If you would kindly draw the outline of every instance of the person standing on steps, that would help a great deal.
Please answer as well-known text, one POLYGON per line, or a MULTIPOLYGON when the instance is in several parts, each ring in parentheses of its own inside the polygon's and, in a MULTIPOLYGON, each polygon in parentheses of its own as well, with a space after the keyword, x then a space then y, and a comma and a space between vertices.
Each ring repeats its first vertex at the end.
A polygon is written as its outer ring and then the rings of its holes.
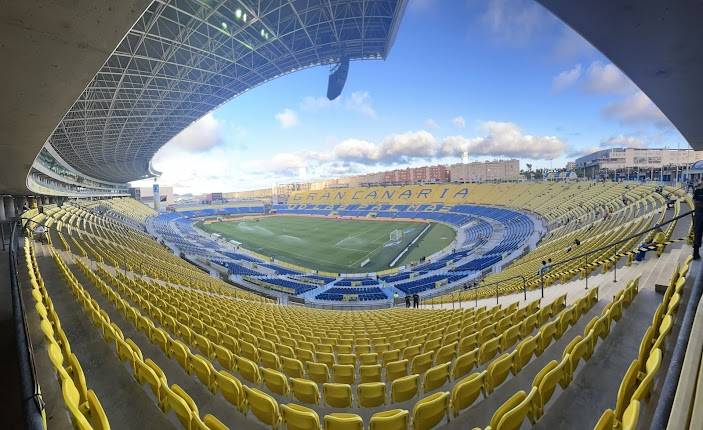
POLYGON ((694 229, 693 252, 693 259, 696 260, 700 259, 699 250, 701 246, 701 239, 703 235, 703 182, 699 181, 693 193, 694 211, 694 229))

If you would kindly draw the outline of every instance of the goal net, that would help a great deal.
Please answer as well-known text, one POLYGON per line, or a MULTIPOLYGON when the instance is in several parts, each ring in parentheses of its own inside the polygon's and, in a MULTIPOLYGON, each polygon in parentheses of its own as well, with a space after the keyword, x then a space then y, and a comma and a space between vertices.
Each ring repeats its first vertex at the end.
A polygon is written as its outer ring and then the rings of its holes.
POLYGON ((403 236, 403 231, 399 229, 397 229, 390 232, 389 242, 399 242, 402 240, 403 236))

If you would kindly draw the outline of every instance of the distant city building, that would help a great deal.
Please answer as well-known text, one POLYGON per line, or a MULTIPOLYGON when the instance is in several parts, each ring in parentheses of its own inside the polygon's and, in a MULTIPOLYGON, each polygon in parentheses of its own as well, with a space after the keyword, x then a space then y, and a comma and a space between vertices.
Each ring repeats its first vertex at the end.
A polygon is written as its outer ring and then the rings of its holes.
POLYGON ((469 182, 492 181, 516 180, 521 178, 520 171, 519 160, 515 159, 498 160, 482 162, 460 163, 448 166, 449 176, 452 182, 469 182))
POLYGON ((576 168, 576 162, 574 161, 569 161, 571 162, 567 162, 565 167, 567 171, 574 171, 576 168))
POLYGON ((598 176, 618 178, 639 179, 647 178, 653 180, 669 181, 676 180, 676 175, 681 179, 684 171, 698 160, 703 159, 703 151, 696 151, 689 149, 669 149, 629 148, 611 148, 598 151, 579 158, 575 160, 576 168, 583 171, 584 177, 594 177, 598 176))

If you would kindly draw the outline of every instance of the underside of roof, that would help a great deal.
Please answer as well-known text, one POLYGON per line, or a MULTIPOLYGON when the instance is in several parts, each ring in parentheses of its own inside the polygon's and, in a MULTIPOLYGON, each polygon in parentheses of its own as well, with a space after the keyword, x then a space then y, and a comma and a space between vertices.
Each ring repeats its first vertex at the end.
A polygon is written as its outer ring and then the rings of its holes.
POLYGON ((304 1, 173 0, 153 2, 137 21, 59 123, 48 142, 65 161, 80 172, 98 179, 114 182, 125 182, 149 176, 149 162, 157 150, 187 126, 221 104, 262 83, 288 73, 313 66, 338 63, 344 56, 350 59, 384 59, 388 53, 405 6, 405 0, 310 0, 304 1))

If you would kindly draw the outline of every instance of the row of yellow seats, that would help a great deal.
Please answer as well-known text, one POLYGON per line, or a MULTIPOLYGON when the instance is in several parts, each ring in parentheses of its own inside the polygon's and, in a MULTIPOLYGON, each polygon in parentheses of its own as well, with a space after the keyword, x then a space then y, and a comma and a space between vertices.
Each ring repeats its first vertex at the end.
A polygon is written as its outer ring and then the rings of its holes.
MULTIPOLYGON (((222 331, 255 344, 262 339, 266 339, 296 348, 301 347, 307 342, 317 345, 311 352, 334 352, 348 354, 354 351, 358 353, 375 352, 381 353, 393 348, 404 348, 414 340, 441 337, 462 336, 508 318, 522 317, 522 315, 507 315, 497 312, 475 321, 473 316, 466 317, 463 321, 445 322, 440 325, 433 323, 422 323, 416 319, 397 323, 389 320, 388 324, 393 331, 389 333, 384 330, 370 333, 362 328, 360 332, 312 331, 316 328, 300 329, 281 321, 269 314, 257 315, 256 309, 221 309, 219 303, 210 301, 207 305, 198 304, 199 297, 195 296, 191 298, 183 297, 176 303, 164 298, 177 295, 176 291, 154 286, 150 291, 142 292, 150 302, 166 302, 159 307, 170 306, 178 315, 178 320, 185 322, 192 321, 198 325, 204 324, 213 325, 222 331), (246 314, 249 321, 244 321, 241 315, 237 321, 236 313, 246 314), (209 307, 210 315, 204 314, 203 307, 209 307), (400 328, 406 325, 416 325, 422 328, 408 327, 400 328), (152 294, 159 290, 165 290, 160 294, 152 294), (265 326, 259 321, 269 321, 265 326), (296 342, 294 337, 302 340, 296 342)), ((417 312, 414 316, 421 318, 433 318, 431 314, 417 312)), ((295 318, 284 318, 294 325, 295 318)))
POLYGON ((662 356, 665 350, 664 341, 671 331, 683 292, 689 267, 693 257, 689 257, 682 267, 677 267, 674 271, 662 301, 658 306, 652 318, 652 323, 647 329, 640 344, 638 357, 632 361, 621 382, 617 395, 615 409, 606 409, 595 426, 595 430, 635 429, 639 420, 641 404, 648 398, 654 384, 654 380, 661 366, 662 356))
MULTIPOLYGON (((249 410, 262 422, 276 428, 281 421, 290 429, 310 429, 319 428, 319 418, 316 412, 308 408, 291 403, 279 406, 275 399, 258 389, 244 386, 233 376, 224 370, 216 371, 207 358, 189 352, 189 348, 180 342, 171 338, 145 317, 138 315, 137 322, 131 320, 129 310, 130 306, 85 266, 79 262, 79 266, 91 279, 125 315, 138 329, 142 330, 171 357, 175 358, 189 373, 193 374, 213 392, 219 392, 239 410, 245 413, 249 410)), ((436 417, 436 409, 446 410, 449 393, 437 393, 416 403, 413 409, 413 426, 414 430, 429 429, 445 416, 436 417)), ((370 421, 371 429, 407 429, 409 414, 407 410, 392 410, 374 414, 370 421)), ((327 430, 358 428, 363 428, 363 420, 359 416, 342 413, 332 413, 324 417, 327 430)), ((118 334, 114 339, 117 343, 117 352, 138 366, 140 358, 133 343, 120 342, 118 334)), ((101 325, 105 331, 111 326, 116 334, 114 323, 110 324, 103 317, 101 325)), ((182 413, 176 408, 176 414, 182 413)), ((145 380, 151 384, 150 379, 145 380)))
MULTIPOLYGON (((48 343, 48 354, 61 386, 64 403, 70 414, 72 422, 77 429, 90 429, 109 430, 110 426, 108 419, 94 391, 88 388, 84 373, 77 357, 71 350, 69 341, 60 323, 60 319, 46 290, 29 239, 25 239, 24 247, 25 253, 25 259, 32 288, 32 296, 35 301, 35 308, 40 318, 40 327, 48 343)), ((46 418, 42 410, 42 417, 46 428, 46 418)))
MULTIPOLYGON (((421 367, 425 370, 435 363, 442 363, 452 358, 456 353, 458 344, 460 353, 465 352, 484 342, 490 346, 489 339, 497 340, 496 345, 508 343, 506 339, 517 339, 521 332, 529 333, 534 325, 541 323, 555 311, 551 304, 527 320, 527 324, 523 327, 507 325, 503 327, 494 324, 485 328, 479 335, 467 336, 461 340, 460 344, 456 341, 438 349, 436 353, 432 350, 422 354, 419 345, 405 347, 404 356, 399 349, 383 352, 382 356, 384 364, 397 360, 402 357, 406 359, 417 359, 417 363, 423 363, 421 367), (439 356, 439 360, 434 359, 439 356)), ((298 350, 297 354, 291 347, 278 345, 262 338, 258 343, 263 349, 240 339, 237 343, 234 338, 225 342, 226 346, 232 349, 234 353, 239 353, 251 360, 257 362, 261 359, 265 366, 277 369, 282 366, 278 363, 283 363, 282 368, 295 377, 301 376, 303 372, 303 361, 314 361, 315 355, 309 350, 298 350), (305 360, 299 360, 294 357, 300 356, 304 351, 306 355, 305 360), (280 357, 275 352, 287 354, 280 357)), ((209 342, 217 343, 223 340, 216 331, 209 327, 205 331, 203 326, 199 326, 194 335, 187 329, 172 327, 173 331, 178 332, 189 341, 194 337, 195 343, 203 350, 210 354, 213 349, 209 342)), ((376 365, 378 357, 376 353, 367 353, 360 356, 363 369, 365 364, 376 365), (370 359, 367 364, 363 359, 370 359)), ((336 364, 333 354, 317 352, 317 358, 330 367, 336 364)), ((336 359, 348 357, 350 364, 357 358, 352 354, 340 354, 336 359)), ((563 305, 565 298, 561 298, 554 301, 554 306, 563 305)), ((342 362, 346 366, 341 368, 348 369, 353 365, 342 362)), ((162 315, 161 321, 166 320, 162 315)), ((145 302, 140 306, 147 306, 145 302)))
MULTIPOLYGON (((576 324, 582 316, 588 312, 598 300, 598 289, 595 288, 559 314, 558 319, 542 326, 537 335, 528 337, 518 344, 513 352, 504 354, 497 358, 483 371, 474 373, 459 381, 454 387, 451 393, 451 408, 455 416, 475 402, 482 393, 485 399, 501 384, 505 381, 509 373, 515 375, 531 361, 533 357, 539 357, 552 342, 556 342, 565 332, 568 327, 576 324)), ((580 340, 580 336, 577 336, 576 341, 580 340)), ((589 323, 589 328, 593 325, 589 323)))
MULTIPOLYGON (((114 323, 110 321, 106 313, 80 284, 73 274, 58 255, 54 252, 54 260, 61 271, 65 281, 81 304, 91 321, 101 332, 104 339, 115 347, 115 352, 119 359, 128 363, 136 381, 140 384, 147 383, 151 389, 161 410, 165 413, 173 411, 186 429, 199 430, 227 430, 226 426, 214 416, 207 414, 201 419, 197 406, 189 395, 177 384, 168 385, 167 378, 159 366, 149 358, 144 359, 143 355, 140 349, 132 339, 125 338, 120 328, 114 323)), ((78 426, 82 430, 87 430, 93 427, 78 426)))
POLYGON ((561 361, 553 360, 543 367, 536 375, 528 393, 523 390, 518 391, 499 407, 494 414, 486 430, 512 430, 519 429, 526 418, 534 425, 544 415, 546 406, 554 394, 557 384, 564 390, 569 386, 581 361, 588 361, 596 347, 599 339, 605 340, 611 330, 611 325, 615 322, 620 320, 623 314, 623 310, 631 304, 638 292, 638 285, 639 279, 635 279, 603 309, 600 316, 594 317, 585 327, 583 336, 578 335, 565 347, 561 361))
MULTIPOLYGON (((230 363, 230 359, 222 360, 223 366, 234 365, 247 380, 254 383, 260 384, 262 378, 269 389, 273 392, 285 396, 290 390, 298 400, 314 404, 319 402, 320 396, 317 386, 313 381, 308 381, 293 377, 287 380, 285 375, 270 369, 257 369, 256 364, 248 360, 237 357, 234 363, 230 363)), ((352 406, 351 385, 335 383, 325 384, 323 388, 327 404, 331 406, 342 407, 352 406)), ((393 383, 391 393, 392 401, 403 401, 413 398, 418 392, 418 375, 410 375, 406 377, 401 377, 393 383)), ((385 397, 385 383, 362 384, 358 387, 360 403, 369 406, 383 404, 385 397)), ((425 391, 434 389, 442 385, 448 378, 448 363, 429 370, 424 376, 425 391)), ((552 329, 547 329, 540 333, 539 352, 551 342, 552 337, 558 338, 564 330, 552 324, 552 329)), ((584 305, 578 305, 581 310, 597 300, 597 291, 593 290, 591 294, 583 299, 584 305)), ((559 319, 560 327, 568 326, 575 316, 570 311, 559 319)), ((473 364, 466 366, 466 372, 470 371, 477 361, 474 353, 473 364)), ((522 360, 528 361, 534 350, 530 349, 528 356, 522 360)), ((212 379, 206 374, 202 381, 206 383, 212 379)), ((556 299, 555 305, 564 303, 564 299, 556 299)))

